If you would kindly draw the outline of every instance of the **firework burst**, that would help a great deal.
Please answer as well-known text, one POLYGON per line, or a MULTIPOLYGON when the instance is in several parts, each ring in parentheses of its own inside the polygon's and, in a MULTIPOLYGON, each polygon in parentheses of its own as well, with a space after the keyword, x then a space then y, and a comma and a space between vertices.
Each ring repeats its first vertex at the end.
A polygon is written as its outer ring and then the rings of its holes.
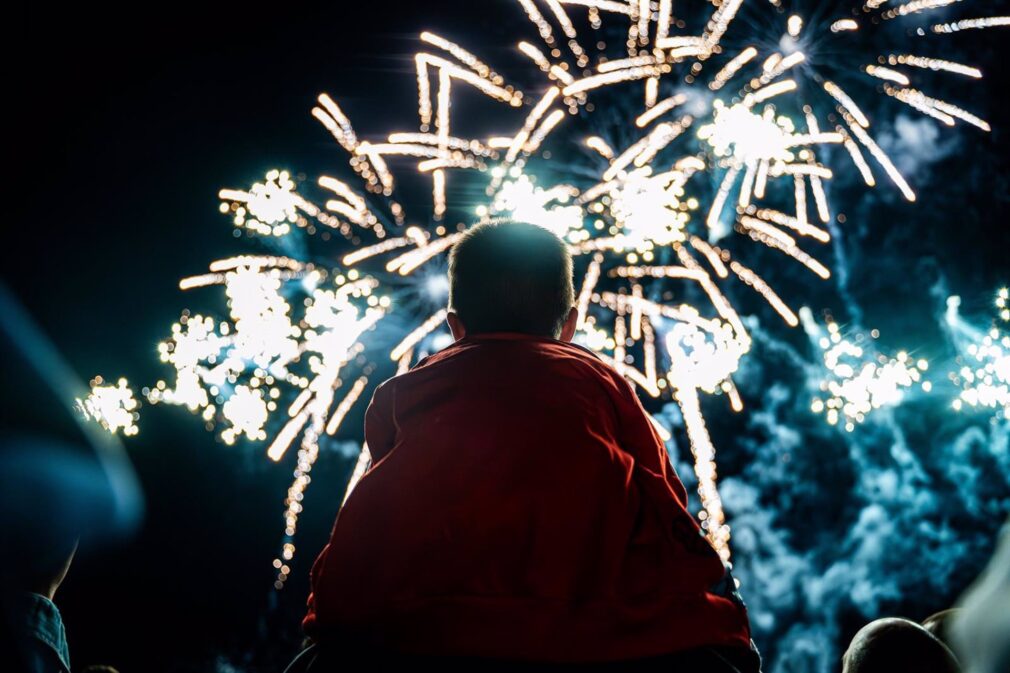
POLYGON ((917 385, 924 393, 932 391, 932 382, 923 378, 930 364, 923 358, 913 358, 905 351, 900 351, 892 358, 878 352, 872 342, 880 336, 877 330, 871 330, 869 339, 862 333, 843 334, 842 328, 828 315, 823 329, 816 324, 808 310, 800 309, 805 330, 821 351, 826 376, 819 384, 821 394, 813 399, 810 410, 817 414, 823 414, 829 425, 840 425, 850 433, 875 409, 898 406, 917 385))

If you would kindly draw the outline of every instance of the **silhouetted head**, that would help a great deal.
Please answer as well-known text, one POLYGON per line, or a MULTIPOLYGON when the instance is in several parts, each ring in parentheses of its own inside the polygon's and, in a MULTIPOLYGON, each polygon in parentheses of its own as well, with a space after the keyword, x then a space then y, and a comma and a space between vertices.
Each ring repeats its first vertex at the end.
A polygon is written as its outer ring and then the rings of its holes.
POLYGON ((906 619, 886 618, 874 621, 861 629, 853 638, 843 658, 843 673, 958 673, 960 668, 956 658, 946 646, 922 626, 906 619))
POLYGON ((949 629, 953 619, 959 611, 956 607, 938 612, 926 618, 922 623, 923 627, 934 636, 946 645, 953 650, 949 635, 949 629))
POLYGON ((577 314, 574 304, 572 260, 565 243, 547 229, 531 224, 509 220, 493 220, 478 224, 465 232, 449 253, 449 323, 454 337, 458 339, 468 334, 495 332, 518 332, 547 336, 567 341, 573 337, 577 314))

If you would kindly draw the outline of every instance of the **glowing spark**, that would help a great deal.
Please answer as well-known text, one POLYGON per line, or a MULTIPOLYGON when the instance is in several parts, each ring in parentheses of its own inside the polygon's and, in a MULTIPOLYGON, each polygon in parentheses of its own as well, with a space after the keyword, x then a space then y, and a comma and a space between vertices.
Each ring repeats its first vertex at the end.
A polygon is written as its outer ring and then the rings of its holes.
POLYGON ((902 101, 921 109, 931 111, 943 121, 949 120, 949 125, 953 125, 955 117, 973 125, 982 130, 987 132, 992 129, 988 123, 976 116, 956 106, 939 99, 930 97, 915 89, 910 88, 898 89, 885 85, 885 92, 902 101))
POLYGON ((909 85, 910 81, 908 77, 901 73, 892 69, 870 65, 865 68, 867 74, 875 77, 889 81, 895 82, 902 85, 909 85))
MULTIPOLYGON (((299 279, 299 275, 266 266, 268 257, 255 266, 235 266, 234 259, 215 263, 218 268, 234 267, 219 276, 229 299, 230 321, 215 322, 212 318, 186 314, 173 328, 172 338, 158 346, 163 360, 176 368, 176 383, 171 389, 162 382, 147 396, 152 403, 183 404, 209 421, 218 414, 226 424, 221 433, 222 440, 231 445, 243 434, 253 441, 266 439, 265 428, 271 413, 276 410, 282 381, 307 394, 306 400, 322 400, 326 381, 334 378, 353 353, 358 337, 382 315, 379 298, 361 316, 354 302, 370 298, 375 281, 341 276, 336 290, 315 287, 315 280, 307 288, 309 295, 301 322, 291 322, 291 308, 281 294, 282 284, 299 279), (292 371, 306 353, 309 377, 292 371)), ((309 420, 309 404, 301 403, 302 409, 272 443, 267 455, 277 461, 309 420)), ((319 278, 308 271, 302 280, 319 278)))
POLYGON ((698 136, 709 143, 718 156, 732 156, 735 161, 743 163, 777 159, 783 161, 791 161, 794 155, 788 150, 792 146, 788 129, 783 127, 761 115, 754 114, 747 105, 741 104, 728 107, 716 102, 714 123, 699 128, 698 136))
POLYGON ((360 377, 355 382, 351 389, 342 401, 338 405, 326 426, 326 434, 331 435, 335 434, 347 413, 358 398, 359 398, 367 383, 367 377, 360 377))
POLYGON ((262 440, 266 438, 264 427, 269 416, 269 412, 261 390, 250 388, 244 385, 238 385, 222 407, 222 414, 229 419, 231 426, 222 431, 222 438, 226 443, 231 444, 244 433, 252 441, 262 440))
POLYGON ((697 250, 702 253, 720 278, 725 278, 729 275, 718 249, 696 236, 690 237, 690 244, 697 250))
POLYGON ((864 180, 867 186, 874 187, 876 182, 869 165, 863 156, 856 142, 852 140, 851 136, 845 131, 843 127, 837 126, 838 133, 843 136, 843 145, 849 154, 864 180))
POLYGON ((849 117, 844 117, 853 135, 866 147, 896 185, 908 201, 915 201, 916 197, 907 182, 884 152, 879 147, 876 143, 863 129, 860 125, 851 122, 849 117))
POLYGON ((831 32, 836 32, 855 31, 859 29, 859 24, 855 20, 849 19, 841 19, 832 23, 830 27, 831 32))
POLYGON ((721 4, 707 24, 703 38, 704 40, 705 50, 706 54, 716 47, 719 43, 742 4, 744 0, 728 0, 721 4))
POLYGON ((563 4, 581 5, 606 11, 629 15, 632 10, 626 2, 619 2, 611 0, 559 0, 563 4))
POLYGON ((828 232, 818 227, 810 225, 786 214, 772 209, 758 209, 751 207, 745 212, 754 214, 759 219, 792 229, 801 235, 811 237, 823 242, 828 242, 830 239, 828 232))
POLYGON ((846 112, 864 129, 869 127, 869 121, 856 104, 843 90, 832 82, 825 82, 823 86, 826 91, 841 105, 842 109, 846 112))
POLYGON ((733 260, 730 264, 731 270, 744 282, 764 297, 776 311, 791 327, 797 326, 799 322, 795 314, 775 292, 755 272, 733 260))
MULTIPOLYGON (((953 409, 960 411, 967 405, 971 407, 993 409, 1005 420, 1010 420, 1010 333, 1005 332, 996 324, 977 341, 967 346, 967 361, 956 374, 951 375, 952 381, 962 389, 952 404, 953 409)), ((999 320, 1005 323, 1010 321, 1010 291, 1004 288, 998 292, 995 303, 999 320)))
POLYGON ((725 522, 721 500, 716 487, 716 473, 715 450, 708 433, 700 408, 697 391, 692 387, 677 389, 676 398, 682 410, 688 432, 691 450, 695 460, 695 468, 699 481, 699 493, 703 507, 702 526, 706 530, 708 538, 723 559, 728 559, 730 531, 725 522))
POLYGON ((912 0, 887 11, 883 12, 881 16, 885 19, 889 19, 935 9, 960 2, 963 0, 912 0))
POLYGON ((780 236, 775 236, 749 228, 745 231, 753 240, 760 242, 771 248, 778 250, 798 261, 824 280, 830 278, 830 271, 821 263, 797 247, 794 243, 786 241, 780 236))
POLYGON ((663 73, 663 68, 656 66, 644 66, 642 67, 632 67, 617 71, 594 75, 577 80, 563 89, 561 94, 568 96, 587 91, 603 86, 615 84, 623 81, 634 80, 658 76, 663 73))
POLYGON ((791 15, 787 22, 787 28, 788 34, 792 37, 798 37, 803 26, 803 18, 797 15, 791 15))
POLYGON ((517 219, 544 227, 563 239, 571 230, 582 229, 582 210, 576 205, 565 205, 571 195, 567 192, 545 191, 535 186, 527 175, 521 175, 514 181, 509 181, 504 184, 493 206, 495 212, 508 212, 517 219), (548 206, 553 201, 558 205, 548 206))
POLYGON ((889 64, 894 65, 904 65, 937 71, 945 71, 978 79, 982 78, 982 72, 977 68, 954 62, 940 59, 910 55, 889 55, 887 58, 889 64))
POLYGON ((719 89, 732 79, 739 70, 753 59, 758 53, 757 49, 753 47, 747 47, 724 66, 715 76, 709 86, 711 90, 715 91, 719 89))
POLYGON ((646 126, 650 123, 675 107, 683 104, 686 100, 686 96, 682 94, 677 94, 657 103, 648 111, 637 118, 635 122, 637 126, 641 128, 646 126))
POLYGON ((868 352, 859 343, 843 336, 840 327, 829 317, 824 331, 814 322, 809 310, 803 309, 802 316, 808 333, 822 351, 824 365, 830 375, 819 384, 823 394, 812 401, 811 410, 818 414, 824 413, 827 422, 832 425, 842 424, 847 431, 853 431, 856 425, 863 422, 872 411, 884 407, 893 407, 902 402, 907 391, 918 383, 925 392, 930 390, 929 382, 921 380, 928 367, 926 359, 913 360, 906 352, 900 352, 893 358, 868 352))
POLYGON ((613 149, 601 138, 597 136, 593 136, 586 139, 585 144, 592 149, 598 152, 602 156, 608 159, 613 159, 614 155, 613 149))
POLYGON ((989 17, 963 20, 951 23, 933 25, 931 30, 935 33, 952 33, 972 29, 983 29, 997 27, 1010 26, 1010 16, 999 16, 995 17, 989 17))
POLYGON ((788 92, 795 91, 797 86, 795 80, 785 80, 759 89, 753 93, 745 96, 744 103, 744 107, 750 107, 757 103, 762 102, 771 98, 788 92))
POLYGON ((294 190, 296 185, 286 171, 272 171, 267 174, 266 183, 255 183, 248 192, 224 189, 219 192, 219 199, 245 205, 234 208, 234 226, 248 228, 262 235, 282 236, 290 232, 292 224, 296 224, 299 218, 298 211, 300 207, 307 207, 315 213, 315 208, 309 205, 294 190))
POLYGON ((481 77, 490 80, 493 84, 500 85, 504 84, 503 79, 488 66, 471 53, 457 44, 425 30, 419 37, 422 41, 447 51, 474 71, 481 77))
POLYGON ((136 435, 139 430, 135 422, 139 419, 138 404, 126 379, 121 377, 115 385, 103 385, 103 379, 99 376, 91 381, 91 391, 84 400, 76 399, 76 406, 85 419, 94 420, 113 435, 121 431, 126 436, 136 435))
POLYGON ((357 138, 348 118, 344 114, 337 104, 326 94, 322 94, 317 98, 322 108, 313 108, 313 114, 334 136, 341 145, 349 152, 354 152, 358 144, 357 138))
POLYGON ((653 244, 664 246, 685 240, 684 230, 688 221, 688 214, 680 209, 680 198, 683 194, 683 184, 678 175, 669 173, 652 177, 636 171, 612 191, 612 214, 621 225, 628 239, 628 244, 642 251, 650 249, 653 244))
POLYGON ((438 311, 427 319, 418 327, 410 333, 396 346, 390 351, 390 359, 397 360, 418 343, 446 319, 447 313, 446 308, 438 311))

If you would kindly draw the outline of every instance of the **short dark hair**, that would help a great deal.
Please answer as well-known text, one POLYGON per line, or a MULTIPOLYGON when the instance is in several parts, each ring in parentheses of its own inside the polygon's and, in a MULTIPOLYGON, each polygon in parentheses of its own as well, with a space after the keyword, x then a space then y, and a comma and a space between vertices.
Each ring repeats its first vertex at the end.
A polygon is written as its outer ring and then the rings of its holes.
POLYGON ((536 225, 505 218, 480 222, 466 231, 450 250, 448 265, 449 287, 449 308, 459 316, 468 333, 508 331, 552 336, 558 338, 567 316, 574 304, 572 259, 565 243, 548 230, 536 225))

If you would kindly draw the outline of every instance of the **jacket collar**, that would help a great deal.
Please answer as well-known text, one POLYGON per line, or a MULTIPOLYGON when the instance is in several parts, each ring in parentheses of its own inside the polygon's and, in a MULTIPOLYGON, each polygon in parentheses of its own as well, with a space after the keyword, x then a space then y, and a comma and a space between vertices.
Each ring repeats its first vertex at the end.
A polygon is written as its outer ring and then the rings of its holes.
POLYGON ((442 351, 484 341, 501 340, 526 341, 557 344, 564 347, 576 349, 590 355, 600 361, 600 356, 589 348, 573 341, 566 342, 549 336, 517 332, 486 332, 466 336, 458 340, 442 351))
POLYGON ((468 334, 456 342, 463 344, 476 341, 491 340, 528 340, 564 343, 557 339, 546 335, 542 335, 518 332, 504 332, 486 332, 474 334, 468 334))

